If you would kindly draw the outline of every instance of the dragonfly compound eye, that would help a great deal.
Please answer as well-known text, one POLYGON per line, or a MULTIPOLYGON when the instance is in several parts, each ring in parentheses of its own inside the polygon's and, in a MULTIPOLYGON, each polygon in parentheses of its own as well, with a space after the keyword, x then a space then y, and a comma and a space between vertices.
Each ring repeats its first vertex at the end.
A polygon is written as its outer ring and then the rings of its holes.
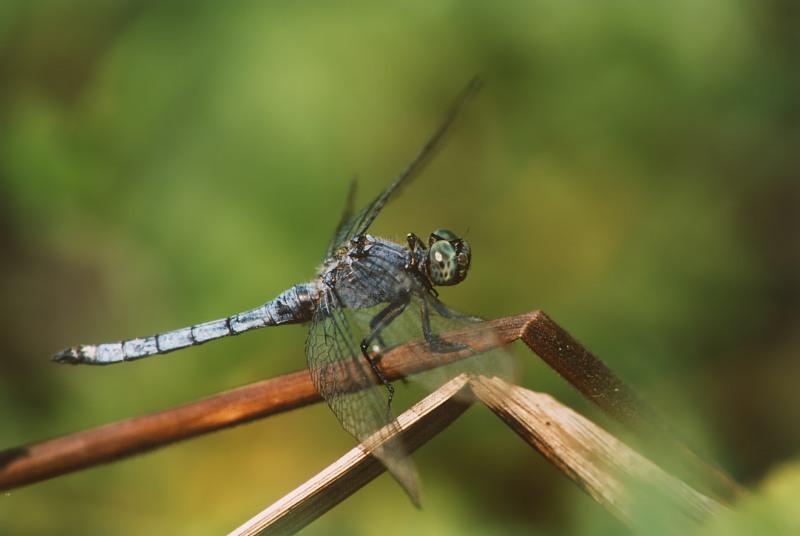
POLYGON ((434 285, 443 286, 454 285, 464 280, 467 274, 471 258, 471 252, 468 243, 458 238, 454 233, 444 230, 438 230, 431 235, 428 263, 428 275, 434 285))

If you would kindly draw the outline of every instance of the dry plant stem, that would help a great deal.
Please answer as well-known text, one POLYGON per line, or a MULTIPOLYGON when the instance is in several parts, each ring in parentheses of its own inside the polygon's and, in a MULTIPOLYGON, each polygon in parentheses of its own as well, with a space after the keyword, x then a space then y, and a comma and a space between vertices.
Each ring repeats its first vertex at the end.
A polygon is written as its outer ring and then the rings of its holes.
MULTIPOLYGON (((152 414, 138 417, 27 446, 13 448, 0 452, 0 490, 10 489, 151 450, 167 444, 307 405, 320 400, 308 371, 299 372, 249 385, 208 398, 152 414)), ((468 344, 474 351, 486 350, 486 338, 482 335, 487 327, 495 332, 499 343, 506 344, 521 339, 556 371, 609 415, 657 444, 670 435, 660 426, 661 420, 613 372, 543 313, 537 311, 487 322, 480 329, 468 328, 444 334, 441 338, 468 344)), ((380 364, 388 379, 392 380, 472 355, 468 351, 432 355, 424 341, 412 341, 385 353, 380 364)), ((739 487, 728 477, 681 446, 681 450, 693 461, 686 463, 707 480, 714 480, 727 498, 736 496, 739 487)), ((671 444, 681 445, 671 437, 671 444)), ((345 362, 335 366, 349 366, 345 362)))
POLYGON ((731 503, 745 495, 745 491, 728 475, 711 462, 699 456, 678 438, 674 430, 669 429, 661 415, 645 402, 639 395, 600 360, 579 343, 567 332, 541 311, 536 311, 531 321, 526 324, 520 337, 537 355, 605 413, 630 430, 652 456, 695 486, 727 503, 731 503))
POLYGON ((141 453, 181 440, 307 405, 319 400, 320 396, 311 383, 308 371, 301 371, 273 379, 263 381, 222 393, 212 397, 147 415, 133 418, 31 445, 7 450, 0 452, 0 489, 9 489, 141 453))
MULTIPOLYGON (((379 431, 373 438, 379 438, 373 446, 369 440, 353 449, 327 468, 271 506, 258 514, 230 534, 238 536, 261 534, 291 534, 296 533, 385 471, 384 466, 376 459, 369 455, 370 448, 379 444, 387 439, 385 433, 379 431)), ((407 452, 412 452, 446 427, 466 410, 471 403, 467 377, 462 375, 448 383, 398 417, 399 440, 403 441, 407 452)))
MULTIPOLYGON (((547 395, 530 391, 507 383, 501 379, 461 375, 442 387, 398 418, 398 431, 411 451, 443 429, 465 409, 473 396, 465 396, 465 390, 485 404, 526 441, 628 527, 642 533, 650 532, 647 519, 636 515, 641 509, 643 495, 664 510, 676 532, 691 531, 710 518, 726 511, 725 507, 667 473, 598 426, 547 395)), ((370 442, 364 442, 336 462, 234 531, 235 536, 262 534, 294 534, 319 517, 385 469, 368 454, 370 442)), ((376 438, 386 439, 385 434, 376 434, 376 438)))
POLYGON ((638 495, 646 491, 660 505, 670 508, 672 523, 690 529, 725 511, 725 507, 667 473, 598 426, 546 394, 533 392, 507 383, 500 378, 472 378, 470 383, 476 398, 488 406, 525 440, 596 500, 630 528, 647 533, 647 528, 636 515, 638 495))

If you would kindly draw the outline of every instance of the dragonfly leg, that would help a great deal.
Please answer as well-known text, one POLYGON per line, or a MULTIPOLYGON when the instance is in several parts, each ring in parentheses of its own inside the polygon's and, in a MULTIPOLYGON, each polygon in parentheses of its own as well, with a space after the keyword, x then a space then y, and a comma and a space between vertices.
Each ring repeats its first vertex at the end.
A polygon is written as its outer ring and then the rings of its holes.
MULTIPOLYGON (((422 321, 423 335, 430 346, 432 351, 439 353, 444 353, 453 352, 466 349, 473 350, 467 345, 462 343, 446 341, 443 340, 433 333, 430 324, 430 315, 427 296, 423 296, 420 300, 420 309, 422 321)), ((434 299, 434 308, 439 309, 436 305, 439 301, 434 299)))
POLYGON ((388 390, 387 411, 387 420, 391 420, 390 415, 390 409, 394 394, 394 388, 380 369, 379 362, 382 356, 381 350, 376 349, 374 357, 370 355, 370 347, 374 341, 377 341, 381 347, 385 346, 381 334, 385 328, 401 314, 406 308, 410 300, 410 296, 405 295, 403 299, 388 305, 372 318, 370 322, 370 332, 362 341, 360 345, 361 351, 376 376, 388 390))

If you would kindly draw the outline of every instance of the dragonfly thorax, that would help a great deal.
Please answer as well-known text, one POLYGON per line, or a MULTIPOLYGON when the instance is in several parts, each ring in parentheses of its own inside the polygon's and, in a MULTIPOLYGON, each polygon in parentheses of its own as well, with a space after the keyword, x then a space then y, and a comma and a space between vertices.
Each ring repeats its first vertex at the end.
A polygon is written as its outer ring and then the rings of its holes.
POLYGON ((426 266, 427 274, 433 284, 439 286, 449 286, 457 284, 465 279, 469 268, 471 257, 470 245, 449 230, 440 229, 430 234, 426 266))

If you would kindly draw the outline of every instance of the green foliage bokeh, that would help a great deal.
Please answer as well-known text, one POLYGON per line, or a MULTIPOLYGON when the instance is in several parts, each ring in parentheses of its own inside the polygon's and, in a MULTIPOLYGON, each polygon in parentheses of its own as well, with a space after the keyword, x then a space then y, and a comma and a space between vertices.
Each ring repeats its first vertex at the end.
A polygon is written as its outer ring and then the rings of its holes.
MULTIPOLYGON (((359 177, 359 204, 379 193, 432 131, 450 101, 473 74, 480 73, 487 83, 429 169, 384 211, 373 231, 393 238, 443 227, 466 233, 473 247, 473 268, 465 284, 442 291, 443 300, 459 309, 492 318, 542 308, 637 388, 687 437, 747 485, 759 482, 777 463, 796 457, 800 448, 800 359, 800 221, 797 8, 777 0, 547 3, 543 2, 335 3, 78 1, 3 2, 0 14, 0 450, 163 408, 304 366, 302 326, 267 330, 131 365, 104 368, 56 367, 47 358, 62 347, 145 335, 224 316, 259 305, 294 283, 311 278, 335 226, 352 176, 359 177)), ((353 445, 326 407, 317 406, 108 466, 30 486, 0 497, 0 533, 217 533, 231 529, 311 476, 353 445)), ((310 534, 434 534, 616 534, 618 524, 487 413, 475 409, 416 455, 426 492, 425 509, 416 511, 389 477, 383 477, 308 528, 310 534)), ((593 416, 593 410, 551 372, 521 350, 524 386, 547 392, 593 416)))

